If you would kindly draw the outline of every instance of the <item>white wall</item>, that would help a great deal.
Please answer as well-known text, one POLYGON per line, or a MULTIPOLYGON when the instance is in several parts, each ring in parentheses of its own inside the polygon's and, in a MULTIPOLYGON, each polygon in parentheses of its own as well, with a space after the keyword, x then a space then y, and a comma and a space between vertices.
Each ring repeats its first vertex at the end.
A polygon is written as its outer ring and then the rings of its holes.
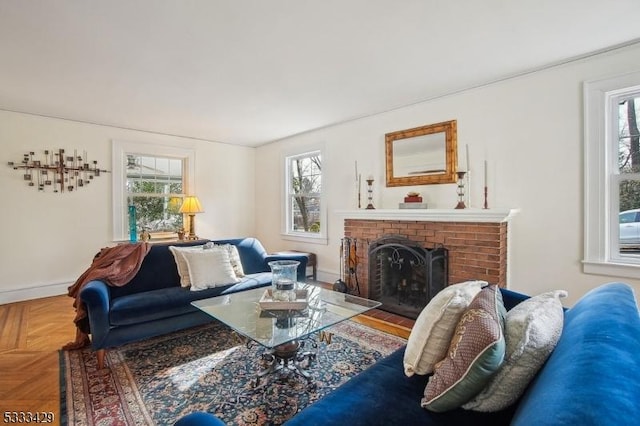
POLYGON ((76 149, 81 153, 86 150, 90 160, 97 160, 100 167, 111 171, 111 139, 182 146, 196 150, 195 191, 206 212, 196 216, 196 230, 198 235, 209 238, 219 238, 254 235, 254 184, 255 180, 254 149, 191 139, 181 138, 9 112, 0 111, 0 143, 2 147, 2 166, 0 170, 0 198, 3 202, 0 215, 0 222, 3 226, 0 262, 0 303, 65 293, 67 288, 89 266, 94 255, 103 247, 112 245, 111 174, 106 174, 94 179, 90 185, 69 193, 38 192, 36 188, 27 186, 22 179, 22 173, 7 166, 8 161, 20 162, 24 153, 32 151, 39 155, 46 149, 64 148, 69 153, 76 149))
POLYGON ((413 190, 420 192, 432 208, 453 208, 456 203, 456 189, 454 184, 391 188, 384 188, 384 135, 389 132, 453 119, 457 119, 459 158, 464 161, 464 147, 469 144, 472 175, 472 207, 480 207, 482 199, 481 185, 483 160, 489 161, 489 206, 496 208, 520 208, 521 212, 513 221, 510 235, 512 247, 510 267, 510 288, 532 294, 559 288, 569 290, 568 306, 588 290, 602 283, 617 280, 628 282, 640 291, 640 281, 583 274, 581 264, 583 249, 583 158, 582 81, 640 70, 640 44, 630 47, 415 105, 297 136, 258 148, 256 155, 256 175, 260 177, 256 193, 256 206, 263 206, 256 218, 257 235, 267 246, 279 249, 292 248, 317 252, 321 279, 334 280, 339 272, 339 241, 343 234, 342 221, 332 212, 355 207, 354 163, 356 159, 363 176, 374 175, 374 205, 379 208, 395 208, 406 192, 413 190), (327 153, 323 159, 323 182, 329 210, 328 230, 329 245, 295 243, 281 239, 281 212, 276 202, 281 196, 281 155, 295 145, 319 143, 325 143, 327 153))

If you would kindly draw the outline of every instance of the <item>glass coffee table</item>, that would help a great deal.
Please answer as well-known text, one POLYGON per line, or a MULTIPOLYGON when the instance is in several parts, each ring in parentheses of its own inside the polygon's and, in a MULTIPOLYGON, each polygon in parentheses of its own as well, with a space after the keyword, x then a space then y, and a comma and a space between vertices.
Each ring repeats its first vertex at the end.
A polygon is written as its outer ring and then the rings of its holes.
POLYGON ((255 342, 268 349, 266 353, 262 355, 262 359, 267 362, 267 367, 257 374, 254 386, 258 386, 263 377, 284 369, 291 371, 306 379, 308 384, 312 384, 311 376, 305 371, 316 357, 315 350, 317 346, 316 333, 320 340, 326 340, 330 344, 331 334, 324 331, 329 327, 377 307, 382 304, 379 302, 322 288, 311 284, 298 283, 298 289, 307 291, 308 306, 301 310, 267 310, 261 308, 260 302, 269 286, 192 302, 194 306, 231 328, 250 342, 255 342))

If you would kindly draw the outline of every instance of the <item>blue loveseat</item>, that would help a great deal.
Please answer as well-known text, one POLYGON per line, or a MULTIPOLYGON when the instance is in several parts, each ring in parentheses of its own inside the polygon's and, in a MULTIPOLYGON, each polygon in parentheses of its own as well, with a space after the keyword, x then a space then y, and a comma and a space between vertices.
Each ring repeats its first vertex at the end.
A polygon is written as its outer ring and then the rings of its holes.
POLYGON ((236 245, 245 275, 239 283, 197 291, 181 287, 175 259, 168 246, 191 246, 205 244, 208 240, 175 244, 154 244, 145 257, 138 272, 130 282, 120 287, 113 287, 100 280, 89 281, 80 292, 80 298, 86 305, 90 327, 92 348, 97 351, 99 367, 103 367, 105 349, 199 325, 212 321, 211 317, 191 305, 192 301, 246 290, 271 285, 271 274, 268 262, 276 260, 296 260, 300 262, 297 273, 299 282, 305 281, 307 257, 303 255, 268 255, 261 243, 256 238, 236 238, 238 239, 215 240, 214 244, 231 244, 236 245))
MULTIPOLYGON (((627 284, 613 283, 601 286, 587 293, 570 309, 566 310, 564 328, 556 348, 518 402, 503 411, 492 413, 482 413, 458 409, 443 413, 434 413, 422 408, 419 404, 429 377, 419 376, 406 377, 403 370, 404 347, 377 363, 320 400, 302 410, 285 424, 289 426, 340 425, 356 426, 361 425, 524 425, 636 425, 640 418, 640 317, 633 291, 627 284)), ((220 425, 220 420, 211 414, 195 413, 178 421, 178 426, 201 425, 220 425)), ((502 289, 505 308, 510 309, 529 296, 502 289)))

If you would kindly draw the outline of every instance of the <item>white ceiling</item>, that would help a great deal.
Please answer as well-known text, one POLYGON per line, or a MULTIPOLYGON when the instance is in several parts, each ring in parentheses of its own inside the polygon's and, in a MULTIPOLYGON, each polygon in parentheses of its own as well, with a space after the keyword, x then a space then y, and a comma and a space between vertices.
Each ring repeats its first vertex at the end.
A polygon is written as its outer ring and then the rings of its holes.
POLYGON ((255 0, 114 0, 102 1, 68 0, 44 1, 0 0, 0 109, 9 110, 241 145, 255 146, 309 130, 384 111, 494 81, 618 45, 640 40, 640 0, 255 0))

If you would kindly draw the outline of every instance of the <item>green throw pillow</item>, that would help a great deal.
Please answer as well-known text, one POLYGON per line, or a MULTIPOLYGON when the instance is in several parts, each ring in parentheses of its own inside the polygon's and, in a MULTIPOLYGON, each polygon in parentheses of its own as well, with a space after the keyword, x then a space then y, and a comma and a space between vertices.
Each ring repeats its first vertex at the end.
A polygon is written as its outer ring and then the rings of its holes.
POLYGON ((564 313, 560 298, 566 297, 567 291, 558 290, 542 294, 523 301, 508 312, 506 316, 505 335, 506 344, 505 359, 503 364, 481 393, 465 404, 462 408, 477 411, 490 412, 499 411, 511 405, 523 394, 529 383, 537 373, 556 346, 562 332, 564 319, 564 313))
POLYGON ((430 378, 425 390, 421 406, 435 412, 442 412, 458 408, 470 400, 482 390, 502 364, 505 353, 504 320, 506 313, 500 292, 496 285, 489 285, 478 293, 458 322, 446 357, 435 366, 434 373, 430 378))

